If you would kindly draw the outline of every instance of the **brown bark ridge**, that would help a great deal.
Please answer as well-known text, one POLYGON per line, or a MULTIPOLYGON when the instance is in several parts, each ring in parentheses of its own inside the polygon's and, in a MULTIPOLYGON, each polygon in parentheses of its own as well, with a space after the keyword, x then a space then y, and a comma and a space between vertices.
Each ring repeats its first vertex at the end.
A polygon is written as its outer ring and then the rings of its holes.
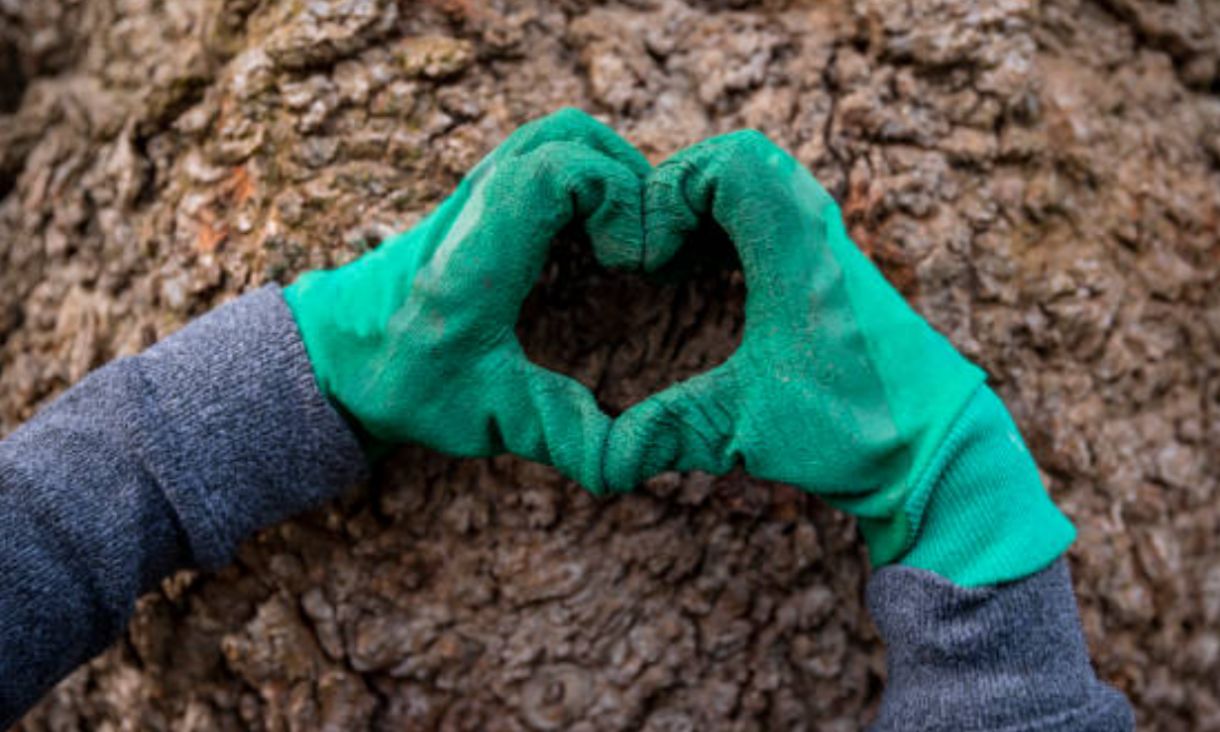
MULTIPOLYGON (((387 234, 411 225, 520 122, 568 104, 599 114, 657 160, 705 136, 751 125, 793 151, 842 201, 854 237, 935 325, 989 372, 1030 440, 1054 497, 1081 528, 1070 558, 1097 671, 1132 697, 1144 730, 1220 730, 1220 248, 1220 6, 1206 0, 792 1, 389 0, 70 0, 0 3, 0 430, 8 432, 93 367, 140 349, 238 292, 357 256, 387 234)), ((793 490, 740 477, 663 476, 632 496, 596 501, 548 469, 513 459, 457 460, 409 448, 338 502, 249 540, 232 567, 212 575, 181 573, 142 601, 125 637, 50 693, 20 729, 851 730, 871 718, 883 684, 882 647, 860 601, 868 569, 852 522, 793 490)), ((562 245, 520 325, 533 357, 585 381, 611 411, 725 359, 740 336, 740 276, 709 270, 664 285, 599 270, 579 242, 562 245)))

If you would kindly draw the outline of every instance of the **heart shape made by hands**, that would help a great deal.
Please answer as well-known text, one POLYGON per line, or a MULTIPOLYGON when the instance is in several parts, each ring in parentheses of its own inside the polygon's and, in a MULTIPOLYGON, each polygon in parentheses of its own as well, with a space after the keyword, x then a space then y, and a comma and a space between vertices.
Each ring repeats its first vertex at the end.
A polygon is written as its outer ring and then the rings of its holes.
MULTIPOLYGON (((417 442, 455 455, 484 456, 508 451, 555 467, 593 492, 626 491, 664 470, 698 470, 721 474, 740 464, 752 476, 791 483, 857 515, 875 563, 884 563, 911 552, 933 492, 967 447, 1002 437, 979 464, 1005 464, 1035 489, 1008 494, 980 489, 972 472, 935 496, 964 503, 964 512, 1055 515, 1008 414, 975 368, 913 311, 848 237, 836 202, 797 161, 757 132, 744 131, 704 140, 653 168, 628 142, 583 113, 568 109, 522 127, 471 171, 453 194, 420 224, 338 271, 307 273, 286 291, 323 392, 346 411, 371 442, 417 442), (655 273, 681 254, 691 234, 711 221, 724 230, 737 252, 745 282, 745 320, 740 348, 716 368, 654 393, 611 420, 581 383, 529 361, 514 331, 521 305, 541 273, 550 243, 566 226, 582 225, 600 265, 655 273)), ((961 576, 1005 577, 1030 540, 1030 534, 993 521, 1004 537, 1005 562, 979 562, 933 548, 937 561, 965 568, 961 576)))

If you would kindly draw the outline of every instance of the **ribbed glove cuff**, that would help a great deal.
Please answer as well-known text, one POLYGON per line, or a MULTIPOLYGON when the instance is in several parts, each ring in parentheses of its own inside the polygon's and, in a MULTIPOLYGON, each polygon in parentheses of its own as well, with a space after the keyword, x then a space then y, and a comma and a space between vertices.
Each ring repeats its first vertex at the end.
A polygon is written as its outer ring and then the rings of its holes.
MULTIPOLYGON (((907 550, 897 557, 898 564, 930 570, 966 588, 1018 580, 1044 569, 1065 552, 1076 536, 1073 525, 1054 505, 1041 482, 1036 465, 1002 401, 986 386, 978 387, 926 468, 920 473, 904 509, 910 533, 907 550)), ((887 537, 870 536, 870 526, 861 524, 870 545, 887 537)))

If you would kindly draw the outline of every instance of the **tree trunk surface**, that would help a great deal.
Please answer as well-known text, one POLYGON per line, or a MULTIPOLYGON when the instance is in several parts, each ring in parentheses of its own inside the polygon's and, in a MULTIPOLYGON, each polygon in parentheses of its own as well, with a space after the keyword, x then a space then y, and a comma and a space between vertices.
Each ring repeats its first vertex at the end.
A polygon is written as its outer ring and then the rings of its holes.
MULTIPOLYGON (((94 367, 142 349, 237 293, 350 259, 418 220, 518 124, 567 104, 601 116, 656 161, 709 135, 754 126, 791 151, 840 199, 853 236, 920 311, 990 375, 1029 440, 1053 496, 1080 528, 1069 557, 1097 672, 1131 696, 1143 729, 1220 731, 1220 4, 1210 0, 763 1, 407 0, 0 0, 0 432, 9 432, 94 367)), ((18 727, 28 729, 856 730, 873 716, 884 684, 883 647, 862 603, 869 567, 852 521, 791 488, 741 476, 664 475, 631 496, 597 501, 550 469, 515 459, 459 460, 408 447, 334 503, 251 538, 231 567, 214 574, 182 573, 142 600, 123 639, 57 687, 18 727)), ((741 274, 708 268, 668 284, 599 269, 582 241, 561 241, 518 326, 532 358, 584 381, 612 414, 677 380, 709 369, 732 354, 743 327, 741 274)))

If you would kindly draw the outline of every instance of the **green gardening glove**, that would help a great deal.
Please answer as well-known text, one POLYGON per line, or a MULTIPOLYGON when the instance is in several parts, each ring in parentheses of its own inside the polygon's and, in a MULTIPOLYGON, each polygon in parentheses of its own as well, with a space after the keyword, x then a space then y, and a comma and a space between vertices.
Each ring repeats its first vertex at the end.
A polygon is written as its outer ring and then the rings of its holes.
POLYGON ((356 423, 372 444, 415 442, 458 456, 488 456, 506 451, 551 465, 596 492, 601 490, 601 457, 610 422, 581 383, 534 365, 526 357, 513 331, 521 304, 540 275, 550 242, 561 229, 573 221, 582 222, 601 264, 611 267, 638 267, 642 248, 642 180, 652 167, 637 151, 608 128, 576 110, 566 110, 522 127, 470 172, 453 194, 420 224, 338 270, 307 272, 285 291, 286 300, 298 324, 321 391, 356 423))
POLYGON ((984 383, 986 377, 915 313, 849 239, 834 200, 796 161, 757 132, 741 132, 706 141, 675 156, 653 172, 646 189, 646 267, 654 269, 668 260, 705 215, 713 218, 736 244, 746 281, 745 329, 740 349, 720 367, 672 387, 631 408, 615 421, 607 448, 605 474, 608 487, 626 491, 645 478, 668 469, 727 472, 739 461, 750 475, 796 485, 857 516, 874 564, 901 563, 930 570, 968 587, 1024 577, 1049 565, 1074 540, 1074 528, 1049 500, 1034 463, 1001 401, 984 383))

